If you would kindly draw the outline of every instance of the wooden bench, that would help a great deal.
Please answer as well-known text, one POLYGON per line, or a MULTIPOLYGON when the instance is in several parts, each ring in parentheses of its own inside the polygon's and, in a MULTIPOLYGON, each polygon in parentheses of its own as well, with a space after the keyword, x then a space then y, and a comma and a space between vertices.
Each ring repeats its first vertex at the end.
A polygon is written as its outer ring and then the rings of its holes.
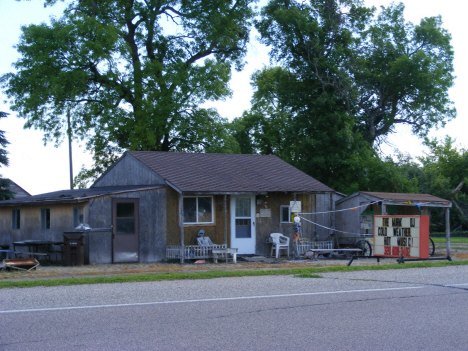
POLYGON ((213 258, 214 263, 218 263, 218 258, 225 258, 227 264, 229 258, 228 255, 231 255, 233 262, 233 263, 237 263, 237 255, 238 249, 236 248, 217 248, 219 249, 214 249, 212 250, 213 258))

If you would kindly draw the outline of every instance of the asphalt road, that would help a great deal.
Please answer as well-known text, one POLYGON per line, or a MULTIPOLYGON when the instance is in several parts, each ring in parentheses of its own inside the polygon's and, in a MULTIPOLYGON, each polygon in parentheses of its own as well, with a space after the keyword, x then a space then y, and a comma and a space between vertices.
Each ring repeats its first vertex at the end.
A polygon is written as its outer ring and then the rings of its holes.
POLYGON ((110 284, 64 287, 17 289, 0 289, 0 350, 254 350, 468 350, 468 266, 323 274, 321 278, 297 278, 289 276, 226 278, 208 280, 110 284))

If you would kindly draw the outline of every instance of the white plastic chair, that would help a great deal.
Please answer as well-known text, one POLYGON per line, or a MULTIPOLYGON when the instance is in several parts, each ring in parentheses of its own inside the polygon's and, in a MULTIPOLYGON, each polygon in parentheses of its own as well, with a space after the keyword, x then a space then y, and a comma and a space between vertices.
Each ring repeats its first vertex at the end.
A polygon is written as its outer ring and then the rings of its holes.
POLYGON ((280 233, 271 233, 270 235, 270 239, 272 243, 272 246, 270 256, 274 255, 273 254, 273 251, 275 248, 276 252, 276 256, 274 257, 278 258, 280 253, 280 250, 283 250, 287 249, 288 256, 288 258, 290 254, 289 249, 289 245, 290 239, 280 233))

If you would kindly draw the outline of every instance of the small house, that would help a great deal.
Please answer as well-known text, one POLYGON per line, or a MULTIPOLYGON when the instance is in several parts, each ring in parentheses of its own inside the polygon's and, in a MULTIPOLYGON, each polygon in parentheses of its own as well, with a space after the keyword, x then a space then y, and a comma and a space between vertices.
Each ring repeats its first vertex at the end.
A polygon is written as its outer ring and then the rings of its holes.
POLYGON ((9 243, 19 240, 36 239, 62 241, 62 233, 70 231, 85 222, 89 227, 86 233, 86 262, 93 263, 149 262, 165 260, 167 246, 195 245, 200 229, 216 244, 222 244, 238 249, 238 254, 269 255, 270 246, 267 242, 270 233, 279 232, 292 238, 294 233, 291 218, 292 211, 310 214, 310 220, 302 223, 302 237, 312 238, 333 225, 334 217, 329 214, 317 219, 312 213, 333 211, 336 194, 332 189, 323 184, 273 155, 253 155, 130 151, 125 153, 88 189, 63 191, 0 202, 1 241, 9 243))

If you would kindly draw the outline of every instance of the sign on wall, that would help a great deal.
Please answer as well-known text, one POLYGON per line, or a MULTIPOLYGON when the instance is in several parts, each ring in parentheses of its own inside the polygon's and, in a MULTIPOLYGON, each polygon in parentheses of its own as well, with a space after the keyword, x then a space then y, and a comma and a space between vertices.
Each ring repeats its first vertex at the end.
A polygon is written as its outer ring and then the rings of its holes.
POLYGON ((298 213, 302 212, 301 207, 301 201, 290 201, 290 212, 293 213, 298 213))
POLYGON ((384 215, 384 216, 374 216, 374 256, 391 257, 420 258, 429 258, 429 216, 412 216, 384 215))

